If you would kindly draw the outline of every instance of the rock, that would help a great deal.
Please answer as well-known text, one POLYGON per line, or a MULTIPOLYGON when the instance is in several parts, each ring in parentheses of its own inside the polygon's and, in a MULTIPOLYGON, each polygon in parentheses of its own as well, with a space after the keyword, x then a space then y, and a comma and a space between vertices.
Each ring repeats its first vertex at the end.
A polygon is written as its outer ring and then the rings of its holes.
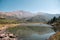
POLYGON ((0 34, 0 39, 3 40, 17 40, 17 38, 14 34, 8 33, 3 33, 5 34, 0 34))

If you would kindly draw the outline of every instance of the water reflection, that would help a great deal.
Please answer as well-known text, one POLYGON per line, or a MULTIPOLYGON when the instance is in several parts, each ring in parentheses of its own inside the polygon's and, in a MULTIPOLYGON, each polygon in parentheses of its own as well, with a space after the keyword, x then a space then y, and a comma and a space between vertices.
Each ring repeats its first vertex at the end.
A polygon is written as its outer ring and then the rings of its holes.
POLYGON ((34 33, 28 37, 27 38, 23 38, 23 40, 47 40, 51 35, 55 33, 53 30, 54 29, 51 29, 52 26, 45 24, 30 24, 28 25, 33 27, 36 26, 40 26, 40 32, 38 33, 34 33))
POLYGON ((47 40, 51 35, 55 33, 56 32, 51 32, 53 33, 42 34, 43 35, 35 33, 30 36, 30 37, 22 39, 25 40, 47 40))
MULTIPOLYGON (((19 30, 16 32, 17 34, 19 34, 18 36, 20 37, 18 38, 19 40, 47 40, 51 35, 55 33, 51 27, 53 26, 47 25, 47 24, 24 24, 24 25, 23 24, 21 25, 21 24, 18 27, 14 28, 15 30, 19 30), (17 32, 18 32, 18 33, 17 32)), ((12 28, 13 29, 13 28, 12 28)))

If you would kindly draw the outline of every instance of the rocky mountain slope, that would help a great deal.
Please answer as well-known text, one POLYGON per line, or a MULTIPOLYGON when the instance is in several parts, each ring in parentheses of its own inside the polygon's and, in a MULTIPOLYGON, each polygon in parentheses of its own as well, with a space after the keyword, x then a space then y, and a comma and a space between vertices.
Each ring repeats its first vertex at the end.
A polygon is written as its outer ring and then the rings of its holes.
POLYGON ((46 17, 42 15, 37 15, 27 20, 29 22, 47 22, 49 19, 46 17))
POLYGON ((30 12, 20 10, 20 11, 7 12, 0 12, 0 17, 3 17, 7 19, 14 19, 15 20, 16 19, 20 21, 33 22, 46 22, 55 16, 56 16, 56 17, 60 15, 60 14, 51 14, 40 12, 35 14, 30 12))

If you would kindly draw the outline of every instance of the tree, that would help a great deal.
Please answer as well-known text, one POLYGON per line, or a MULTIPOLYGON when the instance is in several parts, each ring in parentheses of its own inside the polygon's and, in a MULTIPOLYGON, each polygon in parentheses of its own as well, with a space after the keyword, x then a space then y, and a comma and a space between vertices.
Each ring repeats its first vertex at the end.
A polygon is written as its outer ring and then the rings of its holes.
POLYGON ((51 24, 57 20, 56 16, 55 18, 54 16, 49 22, 48 20, 48 24, 51 24))
POLYGON ((53 16, 52 23, 56 21, 57 19, 58 18, 54 17, 53 16))

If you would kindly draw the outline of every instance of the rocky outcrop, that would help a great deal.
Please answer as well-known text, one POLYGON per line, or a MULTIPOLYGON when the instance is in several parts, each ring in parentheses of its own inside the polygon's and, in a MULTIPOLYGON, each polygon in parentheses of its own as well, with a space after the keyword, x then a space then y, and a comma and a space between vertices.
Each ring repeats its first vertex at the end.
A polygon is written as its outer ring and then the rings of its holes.
POLYGON ((3 33, 5 34, 0 34, 0 40, 17 40, 17 38, 14 34, 8 33, 3 33))

